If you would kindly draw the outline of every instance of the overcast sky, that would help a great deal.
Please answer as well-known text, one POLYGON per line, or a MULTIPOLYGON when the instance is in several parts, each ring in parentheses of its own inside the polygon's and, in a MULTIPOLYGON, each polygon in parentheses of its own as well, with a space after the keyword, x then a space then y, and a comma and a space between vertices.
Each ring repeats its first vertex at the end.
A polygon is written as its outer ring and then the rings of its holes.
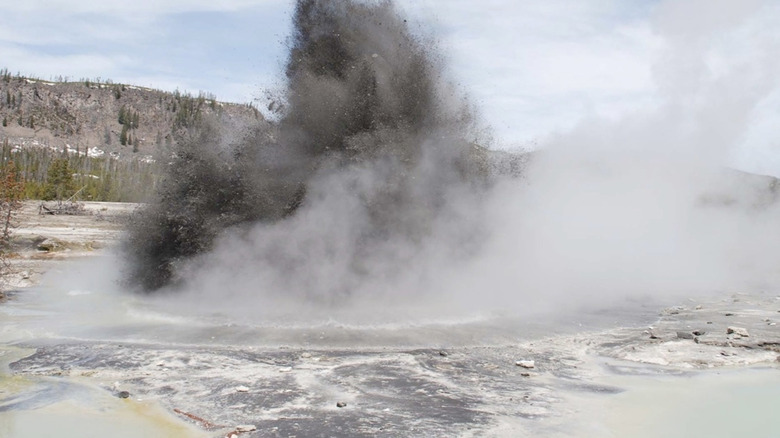
MULTIPOLYGON (((496 147, 538 145, 584 121, 600 118, 617 120, 626 115, 657 108, 669 100, 689 95, 691 101, 718 102, 702 95, 723 91, 745 98, 724 100, 724 105, 740 104, 720 117, 743 116, 748 120, 733 142, 731 164, 751 171, 780 175, 780 87, 780 1, 774 0, 441 0, 397 0, 401 12, 407 14, 415 31, 435 37, 449 66, 449 76, 472 98, 495 134, 496 147)), ((245 102, 263 98, 264 90, 282 87, 281 74, 294 1, 290 0, 133 0, 0 0, 0 67, 46 79, 62 76, 73 78, 100 78, 169 90, 204 91, 215 93, 220 100, 245 102)))

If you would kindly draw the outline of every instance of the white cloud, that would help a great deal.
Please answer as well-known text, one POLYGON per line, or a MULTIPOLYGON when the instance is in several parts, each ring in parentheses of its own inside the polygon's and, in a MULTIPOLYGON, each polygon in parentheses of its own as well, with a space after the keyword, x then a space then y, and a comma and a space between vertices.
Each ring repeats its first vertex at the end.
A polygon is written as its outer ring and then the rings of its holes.
POLYGON ((262 7, 283 4, 285 0, 222 0, 218 1, 204 0, 137 0, 130 2, 115 0, 26 0, 22 2, 2 0, 0 6, 3 11, 34 13, 44 11, 51 14, 73 15, 83 14, 129 15, 138 17, 160 15, 173 13, 194 12, 234 11, 257 6, 262 7))

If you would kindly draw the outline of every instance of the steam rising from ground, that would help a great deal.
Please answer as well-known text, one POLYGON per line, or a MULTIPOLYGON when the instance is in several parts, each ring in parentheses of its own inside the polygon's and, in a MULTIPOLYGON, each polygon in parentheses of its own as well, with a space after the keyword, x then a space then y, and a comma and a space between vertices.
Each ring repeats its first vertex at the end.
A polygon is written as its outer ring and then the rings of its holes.
POLYGON ((734 64, 715 73, 704 65, 714 39, 736 37, 755 9, 728 21, 719 16, 703 17, 712 22, 680 32, 675 8, 659 8, 657 31, 671 43, 667 60, 658 64, 659 107, 609 122, 595 119, 549 141, 532 159, 522 178, 490 174, 494 161, 476 146, 478 129, 468 104, 446 86, 438 58, 410 33, 390 2, 301 0, 297 3, 294 34, 287 71, 289 90, 279 126, 262 126, 234 141, 217 127, 208 127, 181 148, 159 200, 136 222, 127 244, 132 279, 146 289, 179 289, 195 307, 253 317, 328 315, 348 319, 376 320, 382 312, 414 318, 415 311, 426 317, 496 309, 515 315, 618 300, 628 297, 690 294, 743 287, 765 287, 775 285, 780 259, 779 188, 775 179, 745 175, 722 167, 746 131, 751 110, 777 86, 778 65, 768 57, 761 65, 734 64))

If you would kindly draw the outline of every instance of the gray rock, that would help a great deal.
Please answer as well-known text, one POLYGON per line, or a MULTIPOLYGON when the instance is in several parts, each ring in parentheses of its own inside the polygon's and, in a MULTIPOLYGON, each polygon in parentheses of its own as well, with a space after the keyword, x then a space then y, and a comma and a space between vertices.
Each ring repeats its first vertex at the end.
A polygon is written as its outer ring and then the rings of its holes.
POLYGON ((749 337, 749 333, 748 332, 745 328, 733 326, 729 326, 727 329, 727 334, 732 334, 743 337, 749 337))
POLYGON ((338 408, 343 408, 347 406, 347 403, 345 402, 337 402, 336 405, 338 408))
POLYGON ((515 363, 515 365, 523 368, 530 369, 536 368, 535 367, 535 362, 532 360, 520 360, 515 363))
POLYGON ((676 333, 678 339, 694 339, 694 335, 691 333, 689 332, 679 331, 676 333))
POLYGON ((58 240, 50 238, 47 238, 38 244, 37 247, 38 250, 51 252, 60 249, 62 246, 58 240))
POLYGON ((116 394, 117 397, 122 399, 126 399, 130 397, 130 393, 127 391, 121 391, 116 394))
POLYGON ((706 331, 700 330, 695 330, 691 333, 695 336, 702 336, 706 334, 706 331))
POLYGON ((443 357, 447 357, 448 355, 449 354, 445 351, 439 351, 439 356, 443 357))

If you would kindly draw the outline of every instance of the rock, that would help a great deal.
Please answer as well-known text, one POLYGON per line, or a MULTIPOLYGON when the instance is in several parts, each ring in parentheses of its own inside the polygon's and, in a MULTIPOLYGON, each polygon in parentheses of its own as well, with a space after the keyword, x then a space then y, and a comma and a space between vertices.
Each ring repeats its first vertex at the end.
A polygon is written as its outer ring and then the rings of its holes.
POLYGON ((694 339, 694 335, 692 333, 681 331, 676 332, 678 340, 679 339, 694 339))
POLYGON ((535 362, 532 360, 520 360, 515 363, 515 365, 523 368, 530 369, 536 368, 535 367, 535 362))
POLYGON ((248 392, 249 390, 249 388, 245 386, 239 386, 235 388, 236 392, 248 392))
POLYGON ((734 316, 734 314, 735 313, 728 312, 724 313, 724 316, 734 316))
POLYGON ((20 274, 22 279, 28 279, 32 276, 31 275, 30 271, 22 271, 20 274))
POLYGON ((701 305, 697 305, 695 308, 695 310, 699 310, 703 309, 703 306, 701 305))
POLYGON ((300 357, 303 358, 311 358, 312 356, 312 354, 308 352, 303 352, 300 357))
POLYGON ((244 433, 251 432, 257 430, 256 426, 252 425, 240 425, 236 426, 235 431, 239 433, 244 433))
POLYGON ((531 375, 531 374, 527 372, 524 372, 520 374, 523 377, 530 377, 531 375))
POLYGON ((122 399, 126 399, 130 397, 130 393, 127 391, 121 391, 116 394, 117 397, 122 399))
POLYGON ((345 402, 337 402, 336 404, 337 408, 343 408, 347 406, 347 403, 345 402))
POLYGON ((691 333, 695 336, 702 336, 706 334, 706 331, 700 330, 695 330, 691 333))
POLYGON ((61 243, 55 239, 48 238, 37 244, 37 249, 42 251, 46 251, 50 252, 55 251, 61 248, 61 243))
POLYGON ((439 356, 443 357, 447 357, 448 355, 449 354, 445 351, 439 351, 439 356))
POLYGON ((741 327, 729 326, 727 329, 727 334, 732 334, 743 337, 749 337, 749 333, 746 329, 741 327))

